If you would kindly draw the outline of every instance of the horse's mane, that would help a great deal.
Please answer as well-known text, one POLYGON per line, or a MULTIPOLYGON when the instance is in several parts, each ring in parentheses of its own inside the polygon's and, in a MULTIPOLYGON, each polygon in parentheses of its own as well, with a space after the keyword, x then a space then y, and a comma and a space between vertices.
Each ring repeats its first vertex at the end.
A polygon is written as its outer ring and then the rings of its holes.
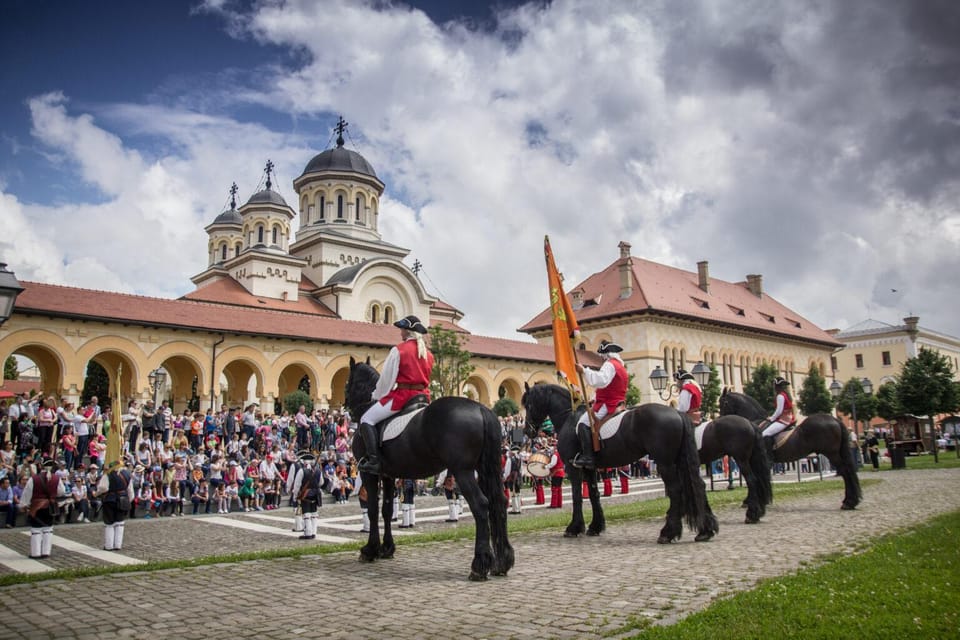
POLYGON ((732 392, 732 391, 727 393, 737 401, 749 407, 757 413, 766 413, 766 411, 760 403, 753 397, 744 393, 732 392))

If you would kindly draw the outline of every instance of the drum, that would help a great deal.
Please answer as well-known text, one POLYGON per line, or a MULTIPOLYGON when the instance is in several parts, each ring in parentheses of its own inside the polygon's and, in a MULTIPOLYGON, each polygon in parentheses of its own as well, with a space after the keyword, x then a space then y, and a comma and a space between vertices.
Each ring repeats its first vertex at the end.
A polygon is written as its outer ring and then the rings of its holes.
POLYGON ((530 455, 527 464, 527 469, 531 476, 539 478, 544 478, 550 476, 550 470, 548 466, 552 457, 545 453, 538 452, 530 455))

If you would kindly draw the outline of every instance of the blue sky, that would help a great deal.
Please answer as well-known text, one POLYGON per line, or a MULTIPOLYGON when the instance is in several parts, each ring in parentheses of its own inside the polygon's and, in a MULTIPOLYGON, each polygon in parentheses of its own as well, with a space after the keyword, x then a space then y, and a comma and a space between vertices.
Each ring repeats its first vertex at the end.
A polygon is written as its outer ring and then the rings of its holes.
POLYGON ((960 111, 956 78, 960 76, 957 2, 696 0, 507 2, 233 2, 228 0, 51 2, 5 0, 0 28, 0 217, 8 233, 0 242, 0 255, 22 279, 164 296, 181 296, 206 263, 204 226, 223 209, 230 182, 238 182, 241 200, 256 189, 268 157, 276 163, 278 189, 291 202, 293 181, 310 158, 330 144, 332 123, 341 112, 351 124, 348 144, 369 159, 388 186, 380 226, 386 240, 407 248, 424 264, 429 289, 465 312, 472 332, 506 337, 545 306, 541 243, 547 233, 569 282, 578 282, 616 259, 621 239, 631 243, 635 255, 694 271, 697 260, 710 260, 712 275, 734 282, 761 272, 767 292, 824 328, 849 326, 869 317, 896 324, 908 313, 919 314, 923 326, 960 336, 960 321, 944 302, 956 299, 960 252, 960 111))

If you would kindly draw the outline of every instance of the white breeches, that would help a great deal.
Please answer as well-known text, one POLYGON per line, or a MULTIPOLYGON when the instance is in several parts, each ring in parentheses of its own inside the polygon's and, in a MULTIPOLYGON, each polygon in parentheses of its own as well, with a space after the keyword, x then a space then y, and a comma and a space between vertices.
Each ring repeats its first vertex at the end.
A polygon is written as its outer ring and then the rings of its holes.
POLYGON ((786 429, 788 425, 778 421, 774 421, 764 429, 763 436, 774 436, 779 433, 786 429))

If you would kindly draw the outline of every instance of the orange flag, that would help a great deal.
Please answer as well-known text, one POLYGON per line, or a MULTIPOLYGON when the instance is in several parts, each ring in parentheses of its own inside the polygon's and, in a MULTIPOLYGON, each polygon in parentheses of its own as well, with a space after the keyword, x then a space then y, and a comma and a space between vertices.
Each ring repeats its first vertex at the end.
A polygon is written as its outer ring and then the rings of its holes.
POLYGON ((581 333, 568 298, 563 290, 562 279, 555 263, 548 236, 545 236, 544 247, 549 289, 552 316, 553 338, 556 364, 558 375, 571 388, 575 395, 579 395, 578 375, 575 368, 576 362, 573 341, 581 333))

